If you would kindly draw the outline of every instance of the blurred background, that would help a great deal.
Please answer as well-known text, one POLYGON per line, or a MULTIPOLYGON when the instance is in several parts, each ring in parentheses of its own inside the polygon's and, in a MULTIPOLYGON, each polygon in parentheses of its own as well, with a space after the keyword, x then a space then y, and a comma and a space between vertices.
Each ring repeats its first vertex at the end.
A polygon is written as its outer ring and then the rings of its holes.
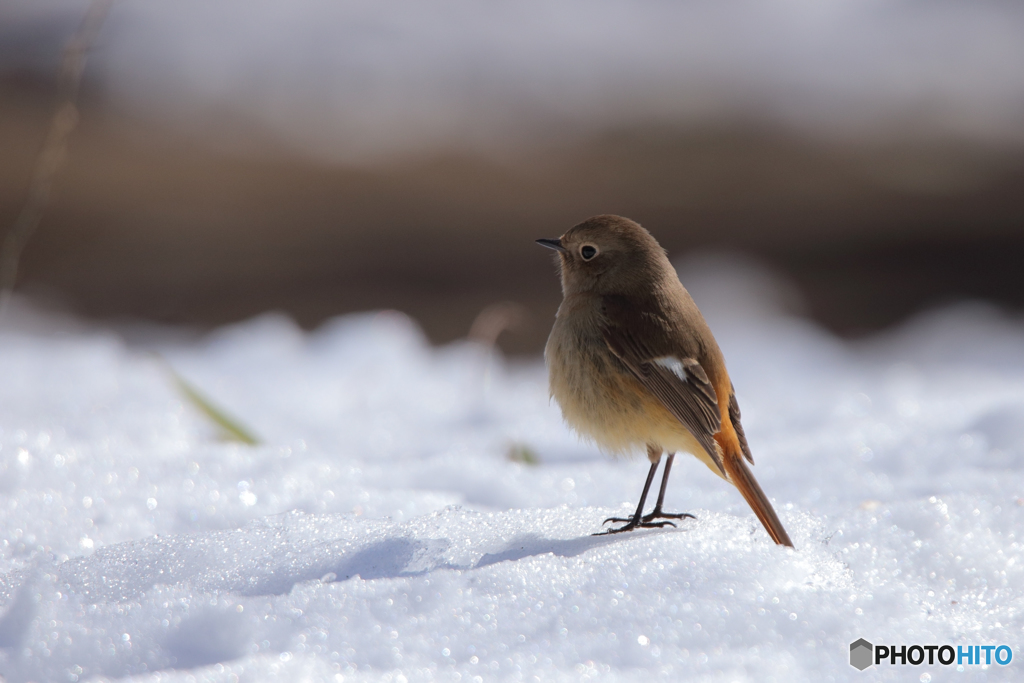
MULTIPOLYGON (((618 213, 640 221, 676 257, 712 264, 724 253, 782 274, 793 285, 795 307, 837 333, 854 337, 892 325, 922 309, 976 297, 1012 309, 1024 308, 1024 4, 1004 1, 832 0, 650 0, 640 3, 605 0, 291 0, 117 0, 90 46, 78 102, 79 118, 41 221, 22 254, 16 290, 35 304, 111 323, 142 319, 202 329, 279 309, 309 328, 339 313, 393 307, 414 316, 435 343, 464 337, 484 308, 501 301, 519 304, 500 343, 508 353, 539 353, 560 297, 552 256, 532 241, 557 235, 594 213, 618 213)), ((90 7, 89 0, 5 0, 0 6, 0 233, 12 226, 28 199, 35 166, 61 96, 58 79, 62 52, 90 7)))

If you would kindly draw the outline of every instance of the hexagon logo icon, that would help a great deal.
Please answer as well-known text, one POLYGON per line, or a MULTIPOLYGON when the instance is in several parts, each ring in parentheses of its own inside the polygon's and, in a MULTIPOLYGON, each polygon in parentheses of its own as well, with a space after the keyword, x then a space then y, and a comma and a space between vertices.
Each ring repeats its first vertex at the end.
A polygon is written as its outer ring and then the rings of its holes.
POLYGON ((873 644, 862 638, 850 644, 850 665, 862 671, 873 664, 873 644))

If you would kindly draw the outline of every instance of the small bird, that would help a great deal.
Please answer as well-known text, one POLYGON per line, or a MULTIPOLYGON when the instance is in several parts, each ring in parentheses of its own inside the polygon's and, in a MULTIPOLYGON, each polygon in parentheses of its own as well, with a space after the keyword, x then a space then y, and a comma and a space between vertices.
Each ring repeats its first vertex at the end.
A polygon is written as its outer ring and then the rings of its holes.
POLYGON ((651 464, 636 512, 631 518, 610 518, 604 522, 626 522, 603 533, 614 533, 673 524, 670 520, 693 516, 665 513, 662 508, 669 474, 676 452, 690 452, 717 474, 737 487, 776 544, 793 547, 791 540, 744 460, 754 463, 740 420, 740 411, 720 348, 692 298, 680 282, 663 249, 647 230, 627 218, 600 214, 577 225, 557 239, 538 239, 538 244, 558 251, 563 297, 544 352, 550 375, 550 390, 569 426, 610 453, 629 453, 645 448, 651 464), (664 452, 668 453, 657 502, 651 514, 643 515, 646 498, 664 452))

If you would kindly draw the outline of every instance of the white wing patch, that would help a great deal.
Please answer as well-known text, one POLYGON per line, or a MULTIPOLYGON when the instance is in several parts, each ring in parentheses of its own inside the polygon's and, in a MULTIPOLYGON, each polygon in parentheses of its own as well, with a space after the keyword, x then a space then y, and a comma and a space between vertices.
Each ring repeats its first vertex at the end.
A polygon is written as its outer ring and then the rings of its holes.
POLYGON ((684 382, 689 381, 685 371, 683 363, 677 358, 673 356, 665 356, 654 359, 653 362, 657 365, 669 370, 671 372, 684 382))

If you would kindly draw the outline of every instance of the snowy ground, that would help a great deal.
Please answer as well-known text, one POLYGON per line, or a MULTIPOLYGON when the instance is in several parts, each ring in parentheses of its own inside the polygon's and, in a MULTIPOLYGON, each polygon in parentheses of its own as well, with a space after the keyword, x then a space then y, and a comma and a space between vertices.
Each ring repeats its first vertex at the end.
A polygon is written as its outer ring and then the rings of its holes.
POLYGON ((466 343, 432 349, 409 320, 390 312, 341 318, 308 335, 283 318, 268 315, 188 343, 168 337, 143 344, 22 310, 13 312, 0 336, 0 647, 0 670, 8 681, 70 681, 131 676, 140 681, 424 681, 561 680, 640 681, 1019 680, 1024 622, 1024 549, 1016 537, 1024 521, 1024 324, 980 305, 949 308, 852 347, 804 322, 773 313, 759 276, 734 271, 714 299, 698 263, 688 280, 724 347, 738 391, 759 477, 796 544, 795 552, 772 544, 738 494, 689 456, 677 463, 669 494, 669 506, 698 516, 677 528, 595 538, 605 516, 627 513, 640 491, 645 463, 609 460, 568 433, 548 400, 542 364, 504 361, 466 343), (1009 667, 971 667, 959 678, 955 666, 884 667, 859 673, 847 664, 849 643, 861 636, 877 644, 1009 644, 1017 657, 1009 667), (252 447, 220 440, 213 425, 177 392, 165 362, 256 431, 265 443, 252 447), (527 445, 541 464, 512 462, 508 451, 527 445))

